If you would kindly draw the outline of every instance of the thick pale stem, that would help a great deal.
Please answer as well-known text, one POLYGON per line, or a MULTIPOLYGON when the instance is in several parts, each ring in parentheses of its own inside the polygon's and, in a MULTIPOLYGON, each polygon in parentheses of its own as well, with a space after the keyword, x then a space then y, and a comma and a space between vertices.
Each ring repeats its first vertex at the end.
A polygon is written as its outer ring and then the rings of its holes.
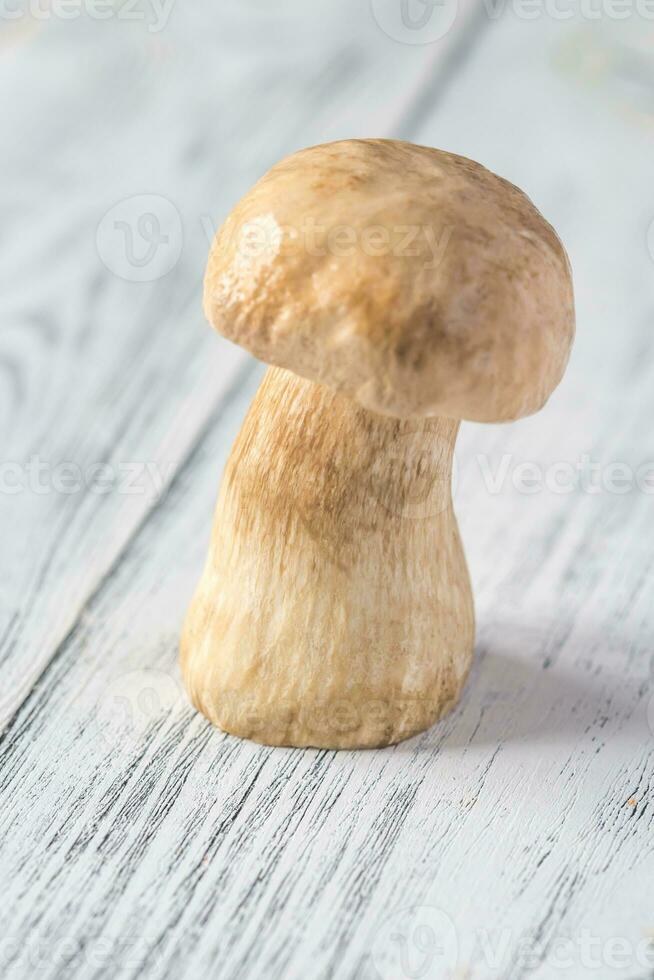
POLYGON ((208 560, 186 620, 182 644, 182 670, 193 703, 215 724, 229 732, 270 744, 331 747, 369 747, 400 741, 428 727, 457 701, 471 661, 474 629, 471 590, 451 501, 451 467, 458 422, 440 418, 400 420, 370 413, 346 397, 274 367, 266 375, 233 448, 220 491, 208 560))

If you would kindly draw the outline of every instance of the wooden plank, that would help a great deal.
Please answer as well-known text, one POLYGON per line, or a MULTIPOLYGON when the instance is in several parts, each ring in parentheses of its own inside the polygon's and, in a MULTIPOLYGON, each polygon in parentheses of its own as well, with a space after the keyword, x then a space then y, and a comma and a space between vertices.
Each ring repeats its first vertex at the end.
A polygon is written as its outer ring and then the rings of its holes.
POLYGON ((535 25, 509 15, 494 25, 416 138, 474 155, 524 186, 561 231, 576 267, 579 339, 566 381, 543 414, 508 427, 463 427, 456 503, 476 589, 479 632, 477 663, 460 708, 422 738, 382 752, 338 753, 266 749, 220 735, 191 713, 180 691, 175 652, 180 619, 202 564, 220 469, 259 376, 253 374, 229 402, 209 415, 204 438, 85 610, 71 636, 29 696, 1 747, 0 880, 6 882, 0 959, 10 977, 111 976, 329 977, 445 976, 519 978, 645 977, 651 964, 653 876, 651 784, 653 752, 651 550, 652 495, 636 488, 613 493, 610 464, 623 461, 634 469, 653 458, 649 417, 652 368, 646 359, 651 273, 643 208, 650 180, 647 132, 565 68, 567 47, 599 44, 593 23, 535 25), (517 465, 536 462, 551 482, 554 463, 577 462, 586 453, 599 463, 600 493, 579 484, 569 493, 519 491, 517 465), (516 131, 528 111, 532 126, 516 131))
POLYGON ((75 626, 87 602, 107 580, 133 534, 149 514, 183 462, 244 361, 242 352, 210 335, 201 315, 200 282, 211 233, 234 201, 275 159, 303 144, 369 132, 371 124, 389 133, 420 91, 435 51, 393 43, 364 9, 354 13, 346 2, 314 4, 311 18, 298 16, 297 0, 287 0, 268 12, 237 3, 195 5, 193 11, 174 10, 162 32, 150 33, 146 23, 122 19, 36 20, 29 31, 20 20, 0 72, 6 91, 16 93, 0 106, 1 129, 13 135, 1 164, 0 203, 6 215, 0 358, 4 379, 0 427, 4 435, 1 534, 6 570, 0 593, 0 663, 4 679, 0 700, 0 731, 5 727, 45 666, 75 626), (70 66, 73 53, 83 61, 84 84, 70 66), (157 235, 169 236, 157 251, 157 235), (153 259, 143 265, 153 241, 153 259))
MULTIPOLYGON (((615 105, 610 67, 617 62, 618 35, 595 23, 521 22, 510 15, 490 30, 471 71, 417 137, 480 159, 527 190, 561 233, 575 269, 578 338, 566 380, 543 413, 509 428, 463 427, 458 456, 460 464, 458 506, 477 596, 482 676, 469 692, 479 702, 471 743, 488 745, 485 791, 477 801, 474 857, 469 843, 454 844, 450 860, 425 862, 425 894, 435 904, 448 881, 474 875, 475 861, 484 869, 468 902, 460 895, 450 907, 464 944, 477 934, 481 921, 495 943, 508 928, 507 955, 493 973, 476 944, 467 963, 482 976, 520 977, 532 969, 538 977, 645 976, 652 964, 651 935, 654 871, 651 842, 652 710, 652 558, 647 543, 654 504, 651 479, 654 444, 646 422, 653 375, 641 352, 648 346, 652 261, 645 244, 649 132, 627 105, 615 105), (510 483, 522 461, 535 463, 554 488, 521 495, 510 483), (506 482, 499 494, 488 493, 481 464, 497 474, 506 453, 511 457, 506 482), (576 67, 588 56, 605 66, 601 83, 586 88, 576 67), (494 77, 491 100, 475 98, 475 81, 494 77), (650 473, 645 493, 638 487, 638 471, 650 473), (571 492, 556 492, 560 480, 575 485, 571 492), (622 943, 627 953, 612 958, 612 947, 622 943), (629 160, 630 180, 621 179, 625 158, 629 160), (583 944, 592 936, 593 953, 583 944)), ((638 23, 621 40, 637 39, 638 23)))

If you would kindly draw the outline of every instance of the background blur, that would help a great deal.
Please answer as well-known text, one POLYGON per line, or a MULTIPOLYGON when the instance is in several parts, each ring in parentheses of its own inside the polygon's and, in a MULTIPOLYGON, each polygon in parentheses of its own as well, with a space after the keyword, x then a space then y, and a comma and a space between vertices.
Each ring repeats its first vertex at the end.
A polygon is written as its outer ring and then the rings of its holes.
MULTIPOLYGON (((462 943, 474 908, 515 908, 510 965, 473 976, 521 976, 513 949, 524 929, 547 929, 537 911, 552 904, 555 922, 578 935, 583 925, 636 942, 653 926, 641 899, 651 896, 651 854, 641 838, 652 812, 621 838, 617 877, 597 878, 572 857, 610 820, 602 808, 614 785, 631 800, 651 769, 653 710, 647 699, 654 620, 651 609, 654 430, 654 294, 654 0, 277 0, 186 0, 0 0, 0 214, 0 553, 0 729, 5 728, 6 791, 25 801, 4 820, 18 834, 5 856, 12 936, 35 935, 93 936, 98 907, 113 909, 109 933, 137 915, 137 901, 120 904, 108 866, 92 861, 79 883, 48 836, 46 814, 65 812, 78 787, 113 774, 116 757, 135 767, 152 719, 133 691, 148 690, 162 719, 171 717, 198 756, 214 751, 181 699, 174 676, 178 628, 204 558, 222 465, 263 369, 203 323, 200 285, 211 236, 240 195, 279 157, 313 143, 354 136, 400 137, 470 156, 523 188, 558 231, 571 255, 579 330, 569 372, 543 413, 509 427, 464 425, 458 449, 455 501, 477 598, 479 664, 464 705, 439 743, 437 797, 448 794, 451 748, 519 743, 485 791, 496 794, 470 831, 487 869, 476 899, 448 899, 462 943), (512 845, 540 814, 556 854, 559 805, 575 815, 552 880, 548 868, 511 879, 512 845), (533 806, 519 826, 496 829, 497 805, 522 779, 528 780, 533 806), (47 841, 54 865, 18 874, 47 841), (541 769, 519 747, 536 740, 541 769), (62 898, 51 892, 55 864, 62 898)), ((342 910, 337 888, 287 953, 326 967, 340 948, 360 967, 382 898, 373 888, 357 915, 364 931, 321 933, 326 911, 342 910)), ((134 890, 130 867, 148 882, 186 827, 183 806, 175 830, 145 839, 155 862, 149 872, 126 841, 112 857, 134 890)), ((466 845, 448 870, 444 858, 428 880, 476 874, 466 845)), ((90 842, 102 822, 102 806, 78 800, 90 842)), ((248 929, 257 931, 258 909, 236 888, 226 905, 248 907, 248 929)), ((405 886, 402 868, 424 867, 408 845, 392 880, 405 886)), ((229 946, 234 971, 247 944, 235 925, 229 946)), ((214 947, 185 950, 196 966, 213 960, 214 947)), ((291 927, 267 945, 273 969, 291 927)), ((29 973, 17 949, 10 948, 6 962, 29 973)), ((585 976, 578 963, 551 976, 585 976)), ((592 974, 636 976, 633 956, 623 971, 592 974)))

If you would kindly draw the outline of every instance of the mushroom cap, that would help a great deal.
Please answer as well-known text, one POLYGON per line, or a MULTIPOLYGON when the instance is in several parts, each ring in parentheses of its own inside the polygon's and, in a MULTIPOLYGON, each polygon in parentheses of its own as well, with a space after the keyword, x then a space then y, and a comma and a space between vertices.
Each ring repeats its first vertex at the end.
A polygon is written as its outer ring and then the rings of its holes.
POLYGON ((570 267, 561 240, 524 193, 510 183, 465 157, 400 141, 371 139, 338 141, 302 150, 277 163, 238 203, 217 234, 210 253, 204 288, 205 313, 215 329, 259 358, 347 394, 369 410, 399 417, 442 416, 488 422, 514 419, 538 411, 563 376, 574 334, 574 308, 570 267))

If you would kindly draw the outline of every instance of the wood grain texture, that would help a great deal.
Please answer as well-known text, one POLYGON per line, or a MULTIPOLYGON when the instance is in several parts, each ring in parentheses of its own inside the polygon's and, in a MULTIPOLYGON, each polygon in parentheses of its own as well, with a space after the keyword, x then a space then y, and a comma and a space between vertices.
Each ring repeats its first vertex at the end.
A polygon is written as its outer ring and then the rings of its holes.
MULTIPOLYGON (((477 158, 524 188, 564 238, 575 272, 579 335, 566 381, 542 414, 509 427, 462 426, 455 499, 477 598, 478 655, 463 701, 455 713, 424 736, 389 750, 353 753, 268 749, 222 736, 191 711, 181 694, 175 659, 179 626, 204 556, 219 474, 259 377, 256 368, 224 403, 205 402, 200 441, 190 434, 166 489, 99 580, 70 634, 16 716, 1 745, 0 879, 4 885, 0 957, 6 977, 354 977, 561 978, 644 980, 651 974, 654 884, 651 792, 654 751, 651 481, 625 481, 612 463, 637 468, 653 459, 651 325, 653 268, 646 236, 652 216, 650 134, 641 102, 636 113, 616 67, 616 38, 592 22, 522 21, 509 13, 480 37, 437 107, 411 137, 477 158), (572 477, 562 463, 583 471, 571 492, 558 492, 572 477), (591 86, 583 69, 587 54, 596 66, 591 86)), ((121 379, 136 405, 178 376, 162 354, 157 372, 133 375, 106 363, 105 387, 80 377, 99 398, 85 403, 92 431, 123 459, 133 444, 115 438, 110 394, 121 379)), ((84 575, 94 545, 104 544, 97 518, 76 525, 65 510, 30 542, 31 554, 51 552, 49 577, 84 575)), ((22 619, 35 647, 70 623, 69 586, 45 591, 41 607, 26 593, 22 619)), ((11 371, 11 403, 56 372, 35 354, 33 374, 11 371)), ((22 433, 52 430, 49 394, 40 413, 28 398, 22 433)), ((58 288, 73 317, 80 299, 51 267, 51 313, 58 288)), ((72 413, 60 430, 75 446, 89 425, 72 413)), ((7 610, 18 595, 26 564, 11 563, 7 610)), ((53 327, 39 317, 35 334, 13 329, 26 349, 53 327)), ((129 364, 151 348, 144 328, 129 364)), ((87 333, 96 359, 106 329, 87 333)), ((77 374, 72 366, 57 389, 61 400, 77 374)), ((175 353, 173 324, 166 328, 168 357, 175 353)), ((142 433, 162 423, 153 408, 142 433)), ((52 344, 53 356, 68 364, 64 346, 52 344)))

